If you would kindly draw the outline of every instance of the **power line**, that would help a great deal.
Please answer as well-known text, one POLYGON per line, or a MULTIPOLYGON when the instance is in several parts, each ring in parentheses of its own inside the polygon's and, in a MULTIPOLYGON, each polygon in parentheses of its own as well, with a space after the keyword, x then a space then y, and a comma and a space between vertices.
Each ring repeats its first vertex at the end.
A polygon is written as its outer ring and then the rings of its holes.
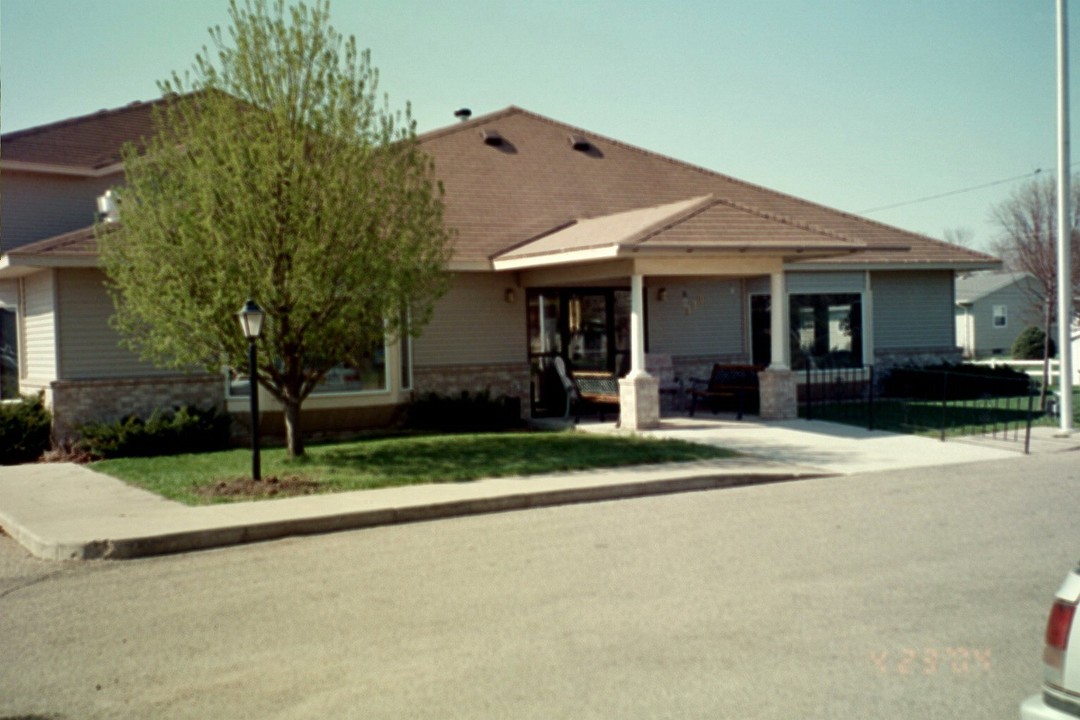
POLYGON ((900 202, 859 211, 858 214, 864 215, 885 210, 921 203, 1005 184, 1033 177, 1043 172, 1042 168, 1037 168, 1032 172, 975 186, 968 187, 938 194, 900 202))

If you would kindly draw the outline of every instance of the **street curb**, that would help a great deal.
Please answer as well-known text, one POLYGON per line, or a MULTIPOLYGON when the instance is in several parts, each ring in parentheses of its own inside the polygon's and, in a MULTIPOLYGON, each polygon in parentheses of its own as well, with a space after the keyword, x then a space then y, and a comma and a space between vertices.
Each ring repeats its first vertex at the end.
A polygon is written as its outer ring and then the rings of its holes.
POLYGON ((4 524, 5 531, 39 557, 58 560, 128 559, 218 548, 295 536, 319 534, 475 515, 707 490, 731 488, 834 476, 830 473, 788 473, 768 473, 716 474, 520 493, 337 513, 138 536, 80 541, 43 540, 24 528, 4 524))

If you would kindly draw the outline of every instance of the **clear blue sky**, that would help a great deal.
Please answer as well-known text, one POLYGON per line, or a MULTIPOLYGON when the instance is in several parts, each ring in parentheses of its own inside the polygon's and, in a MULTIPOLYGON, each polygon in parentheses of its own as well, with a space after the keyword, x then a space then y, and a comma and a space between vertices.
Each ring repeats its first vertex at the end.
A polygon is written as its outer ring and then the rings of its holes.
MULTIPOLYGON (((464 105, 480 115, 513 104, 633 144, 853 213, 1054 168, 1055 160, 1054 0, 578 0, 333 0, 332 24, 370 49, 393 105, 411 101, 421 132, 453 123, 453 110, 464 105)), ((156 81, 190 67, 212 24, 228 25, 227 0, 0 0, 0 121, 5 132, 157 97, 156 81)), ((870 214, 875 219, 940 238, 946 228, 969 227, 983 247, 994 232, 989 210, 1019 184, 1014 182, 870 214)), ((1072 57, 1080 59, 1080 8, 1073 8, 1072 57)), ((1080 103, 1080 74, 1073 63, 1072 97, 1080 103)))

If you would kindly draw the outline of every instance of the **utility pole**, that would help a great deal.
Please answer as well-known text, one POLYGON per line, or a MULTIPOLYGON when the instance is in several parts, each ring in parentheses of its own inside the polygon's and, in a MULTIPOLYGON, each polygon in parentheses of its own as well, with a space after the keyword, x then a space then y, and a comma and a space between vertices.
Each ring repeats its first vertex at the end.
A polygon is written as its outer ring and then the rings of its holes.
POLYGON ((1057 0, 1057 81, 1058 119, 1057 238, 1058 338, 1060 393, 1060 435, 1070 435, 1073 430, 1072 363, 1071 330, 1072 318, 1071 244, 1072 226, 1071 221, 1068 76, 1067 23, 1067 0, 1057 0))

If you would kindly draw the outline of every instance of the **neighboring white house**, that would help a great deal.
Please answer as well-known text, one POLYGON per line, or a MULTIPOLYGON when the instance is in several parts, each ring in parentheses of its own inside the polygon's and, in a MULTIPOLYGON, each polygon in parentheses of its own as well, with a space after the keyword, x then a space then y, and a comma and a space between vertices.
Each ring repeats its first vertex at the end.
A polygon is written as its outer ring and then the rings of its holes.
POLYGON ((968 360, 1010 355, 1013 344, 1020 333, 1029 326, 1043 327, 1042 307, 1034 278, 1026 273, 990 272, 958 276, 956 283, 956 332, 957 342, 968 360))

